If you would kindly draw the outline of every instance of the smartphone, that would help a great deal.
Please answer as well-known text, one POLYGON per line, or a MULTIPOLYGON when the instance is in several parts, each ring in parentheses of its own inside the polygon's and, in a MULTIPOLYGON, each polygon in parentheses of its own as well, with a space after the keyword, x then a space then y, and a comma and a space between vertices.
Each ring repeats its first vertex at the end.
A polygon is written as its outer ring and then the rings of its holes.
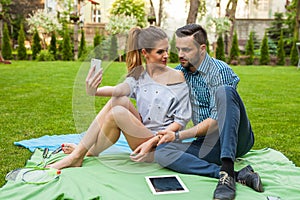
POLYGON ((101 67, 102 61, 99 59, 92 58, 91 61, 90 69, 91 67, 92 69, 95 65, 95 70, 93 74, 93 78, 97 72, 99 72, 102 67, 102 65, 101 67))

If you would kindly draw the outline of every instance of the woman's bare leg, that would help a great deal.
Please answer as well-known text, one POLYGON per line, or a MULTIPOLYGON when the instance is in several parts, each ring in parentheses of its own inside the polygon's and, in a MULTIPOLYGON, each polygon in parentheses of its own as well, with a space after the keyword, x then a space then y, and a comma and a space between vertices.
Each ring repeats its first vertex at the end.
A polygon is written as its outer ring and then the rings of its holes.
POLYGON ((103 108, 92 123, 84 136, 77 147, 65 158, 55 163, 48 166, 53 168, 60 169, 68 167, 78 167, 82 165, 82 162, 85 155, 97 155, 104 150, 109 147, 117 141, 120 135, 120 129, 116 125, 113 118, 107 116, 111 116, 110 112, 114 106, 121 105, 122 108, 127 109, 127 112, 130 112, 132 116, 136 117, 136 120, 141 120, 138 113, 130 101, 127 97, 122 97, 120 98, 112 98, 103 108), (106 127, 104 131, 101 131, 103 124, 106 127), (107 129, 110 127, 110 130, 107 129))

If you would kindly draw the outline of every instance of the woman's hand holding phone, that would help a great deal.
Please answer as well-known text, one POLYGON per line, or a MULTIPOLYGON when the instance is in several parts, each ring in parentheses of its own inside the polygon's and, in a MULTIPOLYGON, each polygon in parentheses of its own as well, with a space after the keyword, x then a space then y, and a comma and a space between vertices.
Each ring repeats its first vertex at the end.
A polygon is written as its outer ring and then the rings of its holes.
POLYGON ((101 60, 92 59, 91 66, 91 67, 88 74, 86 78, 86 91, 88 95, 95 96, 98 87, 101 83, 102 79, 103 70, 101 67, 101 60))

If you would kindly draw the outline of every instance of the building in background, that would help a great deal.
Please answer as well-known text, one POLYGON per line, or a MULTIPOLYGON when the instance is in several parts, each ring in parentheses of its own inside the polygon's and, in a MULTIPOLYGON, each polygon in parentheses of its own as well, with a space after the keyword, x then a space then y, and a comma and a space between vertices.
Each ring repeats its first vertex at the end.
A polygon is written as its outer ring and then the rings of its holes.
MULTIPOLYGON (((262 39, 264 34, 265 29, 269 27, 274 18, 274 14, 277 12, 286 12, 286 5, 291 1, 287 0, 256 0, 257 4, 254 3, 254 0, 248 0, 247 5, 245 0, 240 0, 238 3, 236 13, 236 28, 240 42, 243 44, 248 38, 250 32, 255 31, 258 39, 262 39)), ((80 22, 83 23, 83 28, 86 33, 86 40, 90 42, 94 35, 96 30, 104 30, 105 24, 109 22, 109 11, 114 0, 82 0, 84 1, 75 0, 73 1, 78 3, 78 11, 80 18, 80 22)), ((168 34, 170 38, 177 28, 184 25, 186 21, 189 9, 188 5, 186 4, 186 0, 171 0, 169 1, 164 1, 164 11, 165 17, 163 20, 162 27, 168 34)), ((206 16, 219 17, 224 17, 228 0, 206 0, 207 13, 206 16), (216 6, 219 1, 219 7, 216 6)), ((49 11, 53 11, 57 8, 56 0, 45 0, 45 8, 49 11)), ((152 0, 155 10, 156 18, 158 13, 159 0, 152 0)), ((209 38, 211 43, 216 42, 216 36, 212 33, 209 38)), ((205 18, 200 22, 205 28, 205 18)), ((149 0, 145 0, 145 4, 149 4, 149 0)))

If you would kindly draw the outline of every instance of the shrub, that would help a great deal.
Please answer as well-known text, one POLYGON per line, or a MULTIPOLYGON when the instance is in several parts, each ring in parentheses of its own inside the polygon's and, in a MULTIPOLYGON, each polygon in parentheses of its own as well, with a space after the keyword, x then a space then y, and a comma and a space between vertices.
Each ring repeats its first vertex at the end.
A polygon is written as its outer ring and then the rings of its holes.
POLYGON ((226 61, 224 46, 224 43, 222 34, 219 34, 219 36, 217 40, 216 56, 216 59, 223 60, 221 61, 226 61))
POLYGON ((265 33, 263 38, 262 43, 260 50, 260 61, 259 61, 261 65, 268 65, 270 61, 269 49, 268 44, 268 38, 266 33, 265 33))
POLYGON ((11 41, 10 38, 8 28, 6 23, 5 22, 3 29, 2 47, 2 55, 4 59, 11 59, 13 58, 12 53, 11 41))
POLYGON ((229 59, 229 63, 232 63, 230 62, 234 61, 238 63, 239 57, 240 52, 239 54, 239 52, 238 39, 236 31, 233 36, 233 39, 230 51, 229 59))
POLYGON ((53 53, 52 55, 49 51, 45 50, 41 50, 39 54, 38 53, 36 57, 37 61, 54 61, 55 59, 53 55, 53 53))
POLYGON ((62 59, 66 61, 69 60, 73 60, 73 53, 72 51, 70 37, 69 32, 67 27, 65 26, 64 30, 65 30, 64 32, 62 48, 62 59))
POLYGON ((23 60, 27 59, 27 54, 25 46, 25 37, 24 28, 23 24, 21 24, 18 37, 18 41, 17 56, 19 60, 23 60))
POLYGON ((93 43, 94 45, 94 54, 95 58, 100 59, 101 59, 103 55, 102 52, 102 47, 101 45, 103 38, 97 31, 96 34, 95 34, 93 43))
POLYGON ((37 55, 41 50, 42 49, 41 45, 40 41, 41 42, 37 29, 36 31, 35 29, 33 37, 32 53, 32 59, 35 60, 37 55))
POLYGON ((110 43, 109 54, 109 60, 113 61, 117 59, 118 59, 118 48, 117 39, 115 34, 114 33, 111 37, 110 43))
POLYGON ((208 40, 207 39, 206 47, 206 51, 208 54, 212 53, 210 51, 210 45, 208 40))
POLYGON ((246 51, 245 53, 247 57, 246 60, 246 64, 248 65, 252 65, 254 61, 254 39, 253 41, 254 32, 251 31, 249 35, 249 38, 246 45, 246 51))
POLYGON ((86 50, 87 52, 86 48, 86 44, 84 30, 81 30, 81 37, 79 49, 78 56, 79 60, 80 59, 84 56, 86 55, 86 50))
POLYGON ((57 46, 56 41, 56 35, 54 31, 53 31, 51 35, 51 39, 49 49, 49 53, 51 53, 56 61, 57 58, 57 49, 56 44, 57 46))
POLYGON ((170 50, 169 57, 170 63, 177 63, 179 61, 178 56, 176 49, 176 45, 175 34, 174 34, 171 41, 170 46, 170 50))
POLYGON ((296 66, 298 65, 298 60, 299 60, 298 56, 297 45, 296 47, 297 39, 298 38, 294 38, 292 49, 291 48, 290 61, 291 65, 296 66))
POLYGON ((277 49, 277 65, 285 65, 285 53, 284 46, 283 35, 283 31, 281 31, 280 38, 278 42, 277 49))

